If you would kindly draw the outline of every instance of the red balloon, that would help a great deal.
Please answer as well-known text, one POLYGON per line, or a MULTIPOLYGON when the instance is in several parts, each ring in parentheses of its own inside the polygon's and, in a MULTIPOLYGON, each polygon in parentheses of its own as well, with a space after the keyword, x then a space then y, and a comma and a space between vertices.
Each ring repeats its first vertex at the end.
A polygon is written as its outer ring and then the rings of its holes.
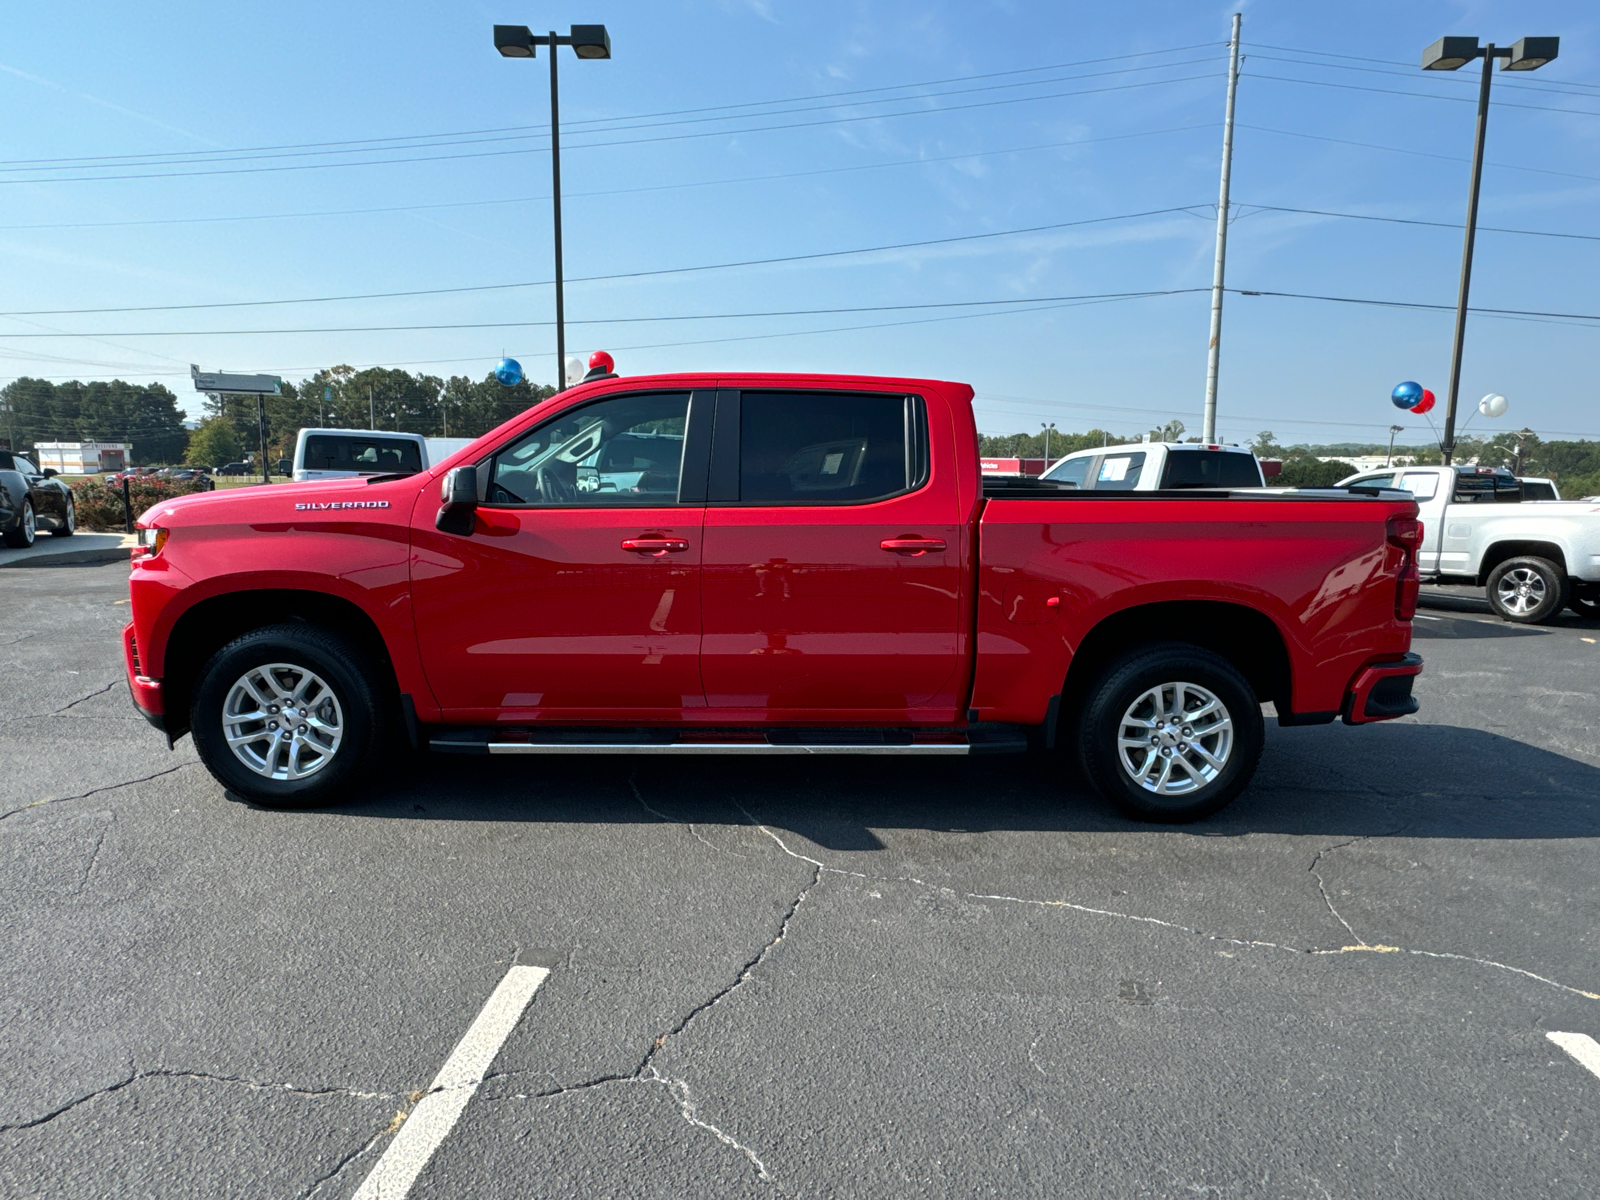
POLYGON ((1436 400, 1434 393, 1430 390, 1424 389, 1421 400, 1409 410, 1415 414, 1424 414, 1428 412, 1434 407, 1436 400))

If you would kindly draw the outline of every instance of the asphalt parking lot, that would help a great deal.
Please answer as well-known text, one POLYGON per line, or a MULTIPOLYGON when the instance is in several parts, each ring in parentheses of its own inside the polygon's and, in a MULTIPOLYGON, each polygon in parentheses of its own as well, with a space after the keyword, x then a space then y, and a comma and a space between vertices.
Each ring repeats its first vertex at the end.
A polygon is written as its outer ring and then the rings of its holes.
POLYGON ((1505 626, 1468 592, 1425 596, 1416 647, 1426 659, 1419 716, 1370 728, 1270 728, 1258 782, 1218 818, 1176 830, 1127 823, 1052 761, 418 760, 366 802, 313 812, 271 813, 228 799, 182 742, 174 753, 131 709, 119 664, 127 569, 119 564, 6 572, 0 598, 0 1195, 17 1196, 399 1196, 407 1127, 438 1135, 417 1167, 411 1197, 661 1196, 1592 1197, 1600 1165, 1600 1079, 1545 1035, 1600 1032, 1600 626, 1567 615, 1548 629, 1505 626), (440 1069, 475 1052, 491 1064, 476 1092, 451 1086, 440 1069))

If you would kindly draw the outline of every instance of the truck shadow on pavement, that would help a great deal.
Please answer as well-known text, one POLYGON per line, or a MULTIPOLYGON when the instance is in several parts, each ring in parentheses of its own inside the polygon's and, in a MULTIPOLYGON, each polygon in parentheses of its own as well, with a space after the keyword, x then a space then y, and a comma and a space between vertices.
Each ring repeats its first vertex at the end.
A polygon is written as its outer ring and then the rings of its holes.
POLYGON ((833 850, 882 850, 874 829, 918 829, 939 832, 1136 832, 1221 837, 1261 834, 1513 839, 1600 837, 1600 767, 1481 730, 1404 722, 1356 730, 1342 726, 1281 729, 1269 722, 1266 750, 1256 780, 1226 811, 1190 826, 1156 826, 1127 820, 1087 787, 1064 755, 1001 756, 959 760, 866 758, 696 759, 585 757, 508 760, 419 755, 389 783, 373 787, 359 802, 301 813, 305 820, 385 819, 573 824, 681 822, 707 826, 765 824, 833 850))

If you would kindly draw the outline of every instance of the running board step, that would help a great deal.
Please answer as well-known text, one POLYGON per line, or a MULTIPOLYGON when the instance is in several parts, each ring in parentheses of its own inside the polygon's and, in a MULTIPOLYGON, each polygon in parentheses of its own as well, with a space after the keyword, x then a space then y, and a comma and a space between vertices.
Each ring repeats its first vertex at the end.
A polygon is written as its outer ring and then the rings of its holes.
POLYGON ((779 729, 759 731, 592 728, 526 730, 434 727, 428 740, 428 748, 442 753, 508 755, 636 754, 767 755, 912 755, 963 756, 1025 752, 1028 746, 1027 734, 1020 726, 985 726, 964 731, 779 729))

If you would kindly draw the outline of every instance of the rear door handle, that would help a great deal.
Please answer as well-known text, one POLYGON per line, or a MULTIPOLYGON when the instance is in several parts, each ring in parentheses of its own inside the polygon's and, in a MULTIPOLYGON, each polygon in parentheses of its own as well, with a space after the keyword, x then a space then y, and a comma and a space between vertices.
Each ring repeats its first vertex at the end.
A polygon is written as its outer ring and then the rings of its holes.
POLYGON ((880 544, 882 550, 910 556, 919 556, 929 552, 942 552, 947 548, 944 539, 922 537, 911 535, 904 535, 900 537, 884 539, 880 544))
POLYGON ((643 554, 650 554, 658 557, 670 552, 683 552, 689 549, 689 541, 679 538, 643 536, 645 537, 622 539, 621 546, 622 550, 643 554))

